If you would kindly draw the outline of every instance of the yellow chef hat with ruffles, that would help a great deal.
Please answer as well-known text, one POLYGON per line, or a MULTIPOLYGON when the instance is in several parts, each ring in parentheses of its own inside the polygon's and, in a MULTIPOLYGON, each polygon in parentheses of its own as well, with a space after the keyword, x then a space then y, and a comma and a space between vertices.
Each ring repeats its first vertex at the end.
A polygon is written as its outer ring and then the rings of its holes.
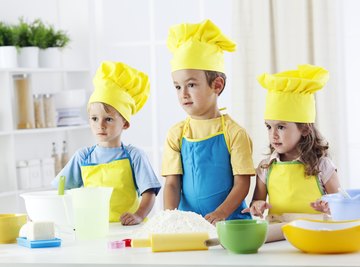
POLYGON ((236 50, 236 44, 223 34, 219 28, 210 20, 206 20, 198 24, 181 24, 175 25, 170 28, 167 41, 167 45, 169 49, 173 54, 173 58, 171 61, 171 67, 173 72, 177 70, 188 69, 192 69, 216 71, 224 73, 225 72, 224 63, 224 55, 223 51, 227 51, 232 52, 236 50))
POLYGON ((95 90, 90 97, 88 104, 96 102, 101 102, 112 106, 130 123, 130 117, 138 112, 144 105, 149 97, 150 87, 149 78, 146 74, 131 67, 123 63, 119 62, 104 61, 97 70, 93 82, 95 90))
POLYGON ((276 120, 303 123, 315 123, 316 111, 314 93, 319 90, 325 85, 329 78, 329 74, 327 70, 321 67, 307 64, 303 65, 299 65, 297 70, 291 70, 274 74, 264 73, 257 78, 261 86, 268 90, 266 101, 264 119, 267 120, 276 120))

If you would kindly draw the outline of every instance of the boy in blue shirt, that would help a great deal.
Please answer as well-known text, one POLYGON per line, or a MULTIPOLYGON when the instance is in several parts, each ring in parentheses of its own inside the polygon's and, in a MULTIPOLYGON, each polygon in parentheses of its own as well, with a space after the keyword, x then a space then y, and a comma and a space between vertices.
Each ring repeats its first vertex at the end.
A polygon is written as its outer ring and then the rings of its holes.
POLYGON ((113 192, 110 201, 110 222, 120 222, 124 225, 132 225, 141 223, 151 210, 161 186, 154 172, 148 159, 143 151, 131 145, 124 145, 121 140, 122 132, 130 127, 130 117, 141 109, 148 99, 150 87, 147 75, 123 63, 106 61, 101 64, 93 80, 95 89, 88 102, 88 111, 91 130, 97 140, 97 144, 91 147, 86 147, 78 150, 51 184, 57 186, 60 176, 66 176, 66 190, 83 186, 104 186, 113 187, 113 192), (139 196, 141 194, 141 202, 139 196))

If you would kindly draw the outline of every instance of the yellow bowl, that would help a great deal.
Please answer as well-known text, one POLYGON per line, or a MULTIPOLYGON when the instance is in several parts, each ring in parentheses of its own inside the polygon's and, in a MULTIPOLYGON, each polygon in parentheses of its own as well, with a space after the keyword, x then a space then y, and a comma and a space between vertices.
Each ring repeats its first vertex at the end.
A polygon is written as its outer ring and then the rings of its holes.
POLYGON ((12 243, 16 242, 16 239, 19 235, 20 228, 27 222, 27 215, 25 214, 0 214, 0 244, 8 243, 12 243))
POLYGON ((316 220, 298 219, 300 220, 295 220, 283 226, 282 228, 285 238, 295 247, 307 253, 319 253, 323 254, 338 253, 348 253, 358 251, 360 250, 360 220, 346 221, 320 221, 316 220))

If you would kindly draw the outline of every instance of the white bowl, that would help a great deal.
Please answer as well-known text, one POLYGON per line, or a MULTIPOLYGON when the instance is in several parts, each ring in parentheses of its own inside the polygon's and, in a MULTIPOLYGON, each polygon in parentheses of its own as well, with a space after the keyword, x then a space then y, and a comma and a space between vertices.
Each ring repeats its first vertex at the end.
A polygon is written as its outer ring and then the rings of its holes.
POLYGON ((348 220, 360 220, 360 198, 358 197, 360 194, 360 189, 348 189, 346 191, 352 199, 346 199, 339 193, 323 195, 322 199, 328 202, 331 214, 333 220, 337 221, 348 220))
POLYGON ((65 109, 78 108, 83 107, 86 102, 87 98, 85 89, 75 89, 71 90, 64 90, 56 93, 55 96, 55 103, 56 109, 65 109))
POLYGON ((25 205, 27 213, 29 217, 32 221, 52 221, 57 226, 61 229, 73 229, 74 227, 73 211, 72 200, 71 195, 65 191, 65 195, 58 195, 58 191, 52 190, 54 191, 46 191, 32 192, 24 193, 20 195, 25 201, 25 205))

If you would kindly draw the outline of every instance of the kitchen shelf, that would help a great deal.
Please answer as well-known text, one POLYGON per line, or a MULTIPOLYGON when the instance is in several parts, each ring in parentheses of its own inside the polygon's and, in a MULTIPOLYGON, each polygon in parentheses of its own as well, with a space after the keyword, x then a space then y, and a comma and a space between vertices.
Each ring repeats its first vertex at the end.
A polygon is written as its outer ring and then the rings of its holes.
POLYGON ((89 70, 87 69, 79 69, 59 68, 0 68, 0 72, 9 72, 14 74, 29 73, 56 73, 75 72, 89 72, 89 70))
POLYGON ((49 128, 43 128, 25 129, 21 129, 10 131, 2 131, 0 132, 0 136, 17 135, 37 134, 46 133, 59 132, 76 130, 89 129, 90 129, 89 125, 87 124, 84 125, 70 126, 55 127, 49 128))
MULTIPOLYGON (((72 126, 67 126, 47 128, 17 129, 16 105, 15 91, 13 79, 13 75, 26 74, 30 75, 30 89, 32 94, 53 94, 65 90, 85 89, 88 95, 92 87, 90 72, 86 67, 77 69, 71 68, 0 68, 0 148, 2 153, 0 155, 0 202, 5 203, 8 198, 14 197, 18 199, 19 194, 25 191, 43 190, 49 188, 49 182, 53 177, 45 177, 42 172, 41 186, 34 188, 20 188, 17 166, 18 161, 25 161, 36 160, 42 164, 43 160, 50 158, 52 151, 52 143, 57 144, 57 154, 61 153, 63 141, 66 141, 68 148, 68 152, 70 156, 80 147, 91 145, 94 141, 88 124, 72 126)), ((80 114, 86 122, 86 109, 85 104, 80 114)), ((42 171, 42 165, 40 165, 40 171, 42 171)))
POLYGON ((79 130, 84 129, 88 129, 90 128, 88 124, 85 125, 71 126, 56 127, 48 128, 24 129, 18 130, 16 130, 12 133, 15 135, 38 134, 36 133, 49 133, 66 131, 79 130))

